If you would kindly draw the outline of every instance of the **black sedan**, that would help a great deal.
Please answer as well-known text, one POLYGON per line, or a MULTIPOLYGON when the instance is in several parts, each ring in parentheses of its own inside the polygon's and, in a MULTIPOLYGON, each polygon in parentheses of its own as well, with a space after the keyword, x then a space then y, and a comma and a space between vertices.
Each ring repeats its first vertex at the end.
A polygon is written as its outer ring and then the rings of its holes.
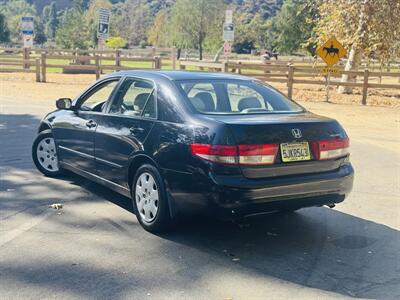
POLYGON ((352 189, 354 172, 349 160, 349 138, 336 120, 312 114, 271 87, 255 79, 237 75, 197 72, 171 71, 127 71, 108 75, 96 82, 75 99, 61 98, 56 103, 58 109, 45 117, 41 122, 32 150, 33 159, 38 169, 47 176, 58 176, 68 170, 104 185, 132 199, 136 215, 141 225, 148 231, 155 232, 167 229, 179 213, 203 212, 226 218, 233 218, 266 212, 295 210, 303 207, 327 205, 331 207, 344 200, 352 189))

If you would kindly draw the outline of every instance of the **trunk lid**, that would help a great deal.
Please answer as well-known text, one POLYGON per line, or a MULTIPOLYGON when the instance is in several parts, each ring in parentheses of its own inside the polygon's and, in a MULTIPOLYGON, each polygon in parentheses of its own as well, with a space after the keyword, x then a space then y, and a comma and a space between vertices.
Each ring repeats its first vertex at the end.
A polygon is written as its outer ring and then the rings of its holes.
POLYGON ((345 158, 321 161, 315 160, 315 155, 311 148, 310 142, 320 140, 329 140, 337 138, 345 138, 346 134, 343 129, 337 121, 329 118, 316 115, 309 112, 302 113, 276 114, 228 115, 208 115, 207 117, 226 124, 230 131, 237 145, 260 144, 279 144, 279 150, 274 164, 268 165, 242 165, 240 166, 244 176, 248 178, 262 178, 324 172, 330 171, 339 168, 345 158), (300 143, 305 142, 309 143, 310 156, 310 160, 287 162, 283 162, 281 150, 282 144, 289 143, 300 143))

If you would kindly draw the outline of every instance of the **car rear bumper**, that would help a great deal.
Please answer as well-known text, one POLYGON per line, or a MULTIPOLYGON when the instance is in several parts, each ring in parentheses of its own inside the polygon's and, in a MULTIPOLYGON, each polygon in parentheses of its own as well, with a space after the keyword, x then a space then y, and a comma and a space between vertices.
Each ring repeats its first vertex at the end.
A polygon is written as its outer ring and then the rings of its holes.
POLYGON ((297 175, 286 178, 279 178, 267 180, 255 180, 237 179, 237 181, 224 177, 215 177, 214 179, 218 187, 217 197, 214 198, 218 211, 224 215, 244 215, 279 210, 294 209, 311 206, 318 206, 342 202, 352 189, 354 176, 354 171, 351 165, 347 164, 334 171, 316 174, 297 175))
POLYGON ((209 213, 215 213, 222 217, 233 217, 267 212, 279 210, 286 210, 312 206, 320 206, 342 202, 352 189, 354 176, 354 171, 351 164, 346 164, 335 170, 321 173, 287 176, 279 178, 263 179, 247 179, 242 176, 207 176, 207 182, 187 175, 185 179, 187 183, 180 188, 178 193, 173 191, 172 195, 176 199, 176 203, 187 209, 186 203, 192 208, 202 208, 209 213))

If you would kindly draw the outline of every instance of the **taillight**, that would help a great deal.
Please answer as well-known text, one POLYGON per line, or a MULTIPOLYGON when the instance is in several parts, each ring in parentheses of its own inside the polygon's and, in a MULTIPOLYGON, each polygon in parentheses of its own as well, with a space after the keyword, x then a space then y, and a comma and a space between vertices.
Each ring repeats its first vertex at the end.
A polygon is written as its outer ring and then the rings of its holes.
POLYGON ((276 156, 279 148, 279 144, 262 144, 260 145, 239 145, 239 163, 248 165, 269 164, 274 164, 276 156))
POLYGON ((348 151, 349 145, 349 141, 348 137, 343 139, 325 140, 312 142, 312 146, 315 158, 318 160, 325 160, 345 156, 350 152, 348 151))
POLYGON ((279 148, 278 144, 249 145, 228 146, 224 145, 195 144, 191 144, 191 153, 199 157, 213 162, 227 164, 255 165, 272 164, 274 163, 279 148))

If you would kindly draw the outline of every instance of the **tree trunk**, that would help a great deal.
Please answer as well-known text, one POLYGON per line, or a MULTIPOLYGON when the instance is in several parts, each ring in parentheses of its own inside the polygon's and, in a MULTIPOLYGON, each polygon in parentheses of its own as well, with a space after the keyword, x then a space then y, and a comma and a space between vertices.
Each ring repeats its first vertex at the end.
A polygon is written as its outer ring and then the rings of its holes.
POLYGON ((199 60, 202 60, 203 58, 203 50, 202 43, 202 39, 199 39, 199 60))
MULTIPOLYGON (((356 50, 354 45, 353 45, 350 51, 345 67, 344 71, 350 71, 357 70, 358 65, 361 60, 361 56, 359 52, 359 51, 356 50)), ((356 82, 356 80, 357 76, 353 75, 343 74, 341 80, 341 82, 356 82)), ((338 91, 338 93, 343 94, 351 94, 353 89, 352 87, 346 86, 339 86, 338 91)))
MULTIPOLYGON (((361 8, 361 14, 360 12, 359 22, 356 34, 357 38, 352 45, 347 62, 346 61, 345 71, 357 70, 358 66, 361 61, 361 51, 360 53, 361 48, 364 44, 368 34, 367 27, 369 20, 370 0, 363 0, 361 8)), ((343 74, 340 82, 355 82, 357 77, 353 75, 343 74)), ((353 89, 352 87, 340 86, 338 89, 338 93, 345 94, 351 94, 353 89)))

